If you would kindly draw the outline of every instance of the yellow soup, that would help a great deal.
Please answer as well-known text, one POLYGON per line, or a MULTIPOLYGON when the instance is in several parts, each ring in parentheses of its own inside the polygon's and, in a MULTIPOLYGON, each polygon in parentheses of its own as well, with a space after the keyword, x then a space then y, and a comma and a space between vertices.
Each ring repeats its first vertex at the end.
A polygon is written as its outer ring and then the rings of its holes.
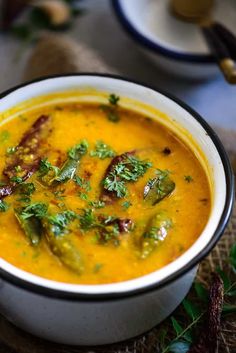
POLYGON ((90 284, 111 283, 127 280, 147 274, 164 266, 178 257, 194 243, 206 225, 211 207, 211 195, 207 176, 201 164, 191 149, 169 130, 157 122, 136 112, 122 108, 119 104, 119 97, 110 95, 106 105, 82 103, 68 103, 41 108, 18 116, 0 126, 0 171, 1 175, 0 198, 0 223, 1 227, 0 244, 0 256, 14 265, 24 270, 49 279, 70 283, 90 284))

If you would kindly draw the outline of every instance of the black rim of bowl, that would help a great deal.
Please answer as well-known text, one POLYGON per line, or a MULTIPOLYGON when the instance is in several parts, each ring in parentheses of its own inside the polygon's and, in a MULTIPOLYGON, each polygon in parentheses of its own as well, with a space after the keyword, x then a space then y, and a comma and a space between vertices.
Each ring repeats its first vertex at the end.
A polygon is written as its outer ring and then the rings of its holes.
POLYGON ((133 26, 124 12, 120 3, 120 0, 111 0, 112 5, 115 12, 119 21, 122 25, 128 34, 139 44, 155 53, 161 54, 161 55, 169 58, 170 59, 179 60, 177 61, 184 62, 194 64, 202 64, 206 63, 211 64, 215 63, 213 56, 209 54, 191 54, 178 52, 167 48, 148 38, 143 35, 138 29, 133 26))
POLYGON ((33 83, 41 82, 50 79, 68 77, 78 77, 82 76, 101 77, 119 80, 145 87, 165 96, 173 101, 185 110, 190 113, 193 119, 197 120, 204 129, 211 139, 217 150, 222 162, 226 179, 226 198, 223 211, 217 227, 211 239, 205 248, 183 267, 162 280, 158 283, 154 283, 141 288, 134 289, 126 292, 118 293, 114 292, 106 293, 89 294, 84 293, 63 291, 56 289, 49 288, 39 284, 35 284, 10 273, 0 267, 0 277, 9 283, 26 290, 49 297, 64 299, 87 301, 98 301, 119 300, 123 298, 134 296, 151 292, 161 288, 166 285, 176 280, 180 277, 186 274, 198 264, 203 258, 207 256, 220 238, 226 227, 233 209, 234 199, 234 174, 226 152, 220 140, 214 131, 200 115, 187 105, 180 100, 174 97, 170 94, 164 91, 134 80, 128 79, 121 76, 115 75, 91 73, 73 74, 68 74, 49 76, 21 84, 0 94, 0 100, 9 94, 33 83))

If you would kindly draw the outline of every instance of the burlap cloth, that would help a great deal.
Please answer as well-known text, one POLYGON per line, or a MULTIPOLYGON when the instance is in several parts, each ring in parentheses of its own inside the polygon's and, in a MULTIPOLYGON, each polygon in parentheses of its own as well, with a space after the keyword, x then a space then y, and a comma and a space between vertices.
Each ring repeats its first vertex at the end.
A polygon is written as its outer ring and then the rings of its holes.
MULTIPOLYGON (((67 37, 53 35, 45 33, 41 39, 33 50, 26 67, 23 79, 27 80, 48 75, 72 72, 92 72, 115 73, 115 70, 107 66, 97 54, 90 48, 82 44, 78 44, 67 37)), ((77 353, 82 352, 90 353, 94 352, 109 353, 160 353, 158 342, 158 334, 163 324, 159 325, 150 332, 138 338, 127 342, 105 347, 91 348, 71 347, 50 343, 30 335, 18 329, 4 319, 0 315, 0 353, 11 353, 15 352, 24 353, 77 353)), ((197 279, 208 286, 211 272, 219 266, 227 271, 229 250, 236 241, 236 206, 231 220, 223 236, 207 258, 200 264, 198 272, 197 279)), ((218 353, 236 353, 236 317, 232 315, 227 320, 223 320, 219 346, 218 353)), ((236 132, 229 131, 214 127, 228 152, 236 173, 236 132)))

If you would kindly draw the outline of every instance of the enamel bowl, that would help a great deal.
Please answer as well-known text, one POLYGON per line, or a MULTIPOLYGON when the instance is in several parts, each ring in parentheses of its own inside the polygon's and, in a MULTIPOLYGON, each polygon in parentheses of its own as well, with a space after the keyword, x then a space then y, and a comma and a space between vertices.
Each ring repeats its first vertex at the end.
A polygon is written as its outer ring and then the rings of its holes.
POLYGON ((98 345, 118 342, 141 334, 150 329, 166 318, 180 303, 189 291, 197 270, 197 265, 209 252, 220 238, 227 224, 232 210, 234 193, 233 175, 229 161, 222 145, 217 136, 203 119, 195 112, 183 103, 161 91, 153 89, 144 85, 117 77, 99 75, 77 74, 43 79, 22 85, 2 94, 0 98, 0 113, 4 122, 4 116, 3 112, 13 107, 20 107, 21 103, 33 98, 36 106, 38 96, 52 94, 51 103, 59 103, 62 98, 58 99, 56 93, 67 91, 72 92, 63 99, 73 101, 80 99, 84 101, 97 101, 99 94, 114 92, 122 98, 120 105, 141 111, 145 113, 164 124, 180 136, 196 153, 208 174, 212 192, 212 208, 209 220, 204 230, 195 243, 182 255, 174 261, 161 269, 142 277, 119 283, 99 285, 78 285, 56 282, 39 277, 23 271, 0 258, 0 312, 9 320, 19 327, 33 334, 49 340, 61 343, 76 345, 98 345))
MULTIPOLYGON (((113 7, 118 18, 122 26, 136 43, 143 53, 147 56, 156 64, 167 71, 183 77, 201 79, 214 77, 221 72, 215 63, 214 59, 210 53, 200 29, 197 25, 184 22, 175 18, 170 12, 170 0, 162 1, 164 0, 112 0, 113 7)), ((236 17, 236 2, 231 0, 215 0, 215 4, 212 13, 213 18, 226 26, 236 35, 235 19, 236 17)))

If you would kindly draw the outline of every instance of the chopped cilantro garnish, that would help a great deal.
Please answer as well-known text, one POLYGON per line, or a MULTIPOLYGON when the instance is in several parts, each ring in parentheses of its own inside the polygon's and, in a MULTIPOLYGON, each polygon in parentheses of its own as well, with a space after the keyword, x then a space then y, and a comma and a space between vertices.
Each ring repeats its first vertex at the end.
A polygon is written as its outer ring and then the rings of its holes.
POLYGON ((184 179, 187 183, 191 183, 193 180, 192 176, 188 175, 186 175, 185 174, 184 179))
POLYGON ((97 157, 101 159, 111 158, 115 156, 116 154, 112 149, 111 147, 106 144, 102 141, 97 141, 95 146, 95 150, 90 152, 90 156, 95 157, 97 157))
POLYGON ((126 201, 122 203, 122 205, 123 209, 127 210, 132 204, 130 201, 126 201))
POLYGON ((61 200, 63 200, 65 198, 64 191, 65 193, 65 189, 60 189, 53 192, 53 193, 56 199, 61 200))
POLYGON ((76 160, 80 157, 86 154, 87 152, 88 146, 88 142, 85 140, 84 140, 77 144, 68 150, 68 157, 70 157, 72 159, 76 160))
POLYGON ((100 263, 96 263, 98 264, 95 264, 93 271, 94 273, 98 273, 101 269, 103 266, 104 265, 100 263))
POLYGON ((88 195, 86 193, 80 192, 79 191, 78 195, 80 198, 81 199, 86 201, 87 199, 88 201, 88 195))
POLYGON ((127 195, 127 188, 125 182, 129 181, 130 182, 134 182, 144 175, 148 168, 149 168, 153 165, 151 163, 144 160, 141 160, 137 157, 130 155, 126 155, 120 162, 115 165, 111 172, 108 173, 103 182, 105 189, 111 192, 115 192, 117 197, 121 198, 127 195))
POLYGON ((21 172, 22 170, 21 166, 20 165, 16 165, 18 166, 15 166, 15 171, 17 172, 21 172))
POLYGON ((24 202, 30 202, 30 196, 34 193, 36 189, 35 190, 35 185, 32 183, 22 183, 18 186, 17 191, 21 196, 17 201, 24 202))
POLYGON ((117 111, 118 104, 117 104, 120 98, 114 94, 110 94, 109 98, 108 96, 109 105, 102 104, 100 107, 107 115, 108 120, 112 122, 118 122, 120 119, 119 115, 117 111))
POLYGON ((52 226, 52 232, 57 236, 62 234, 65 233, 66 229, 69 223, 75 220, 76 216, 75 212, 68 210, 54 215, 52 215, 48 216, 47 219, 52 226))
POLYGON ((21 217, 24 219, 27 219, 34 216, 40 219, 46 216, 48 207, 46 204, 42 203, 34 203, 27 206, 23 209, 21 213, 21 217))
POLYGON ((45 176, 52 168, 52 164, 46 159, 48 158, 45 158, 41 160, 39 166, 39 172, 40 176, 45 176))
POLYGON ((120 180, 114 172, 111 172, 104 180, 104 188, 109 191, 111 192, 115 192, 118 198, 120 198, 125 197, 127 193, 127 189, 123 180, 120 180))
POLYGON ((78 186, 79 186, 87 192, 91 190, 91 188, 90 181, 78 176, 76 176, 75 175, 74 180, 78 186))
POLYGON ((19 184, 23 182, 23 178, 18 176, 14 176, 12 177, 11 177, 10 181, 14 183, 15 183, 19 184))
POLYGON ((8 147, 7 150, 7 154, 10 155, 15 153, 17 149, 16 147, 8 147))
POLYGON ((105 207, 105 203, 103 201, 97 200, 99 201, 90 201, 89 204, 91 207, 98 209, 105 207))
POLYGON ((114 105, 118 105, 117 104, 120 99, 120 97, 114 94, 110 94, 109 98, 108 99, 110 104, 114 105))
POLYGON ((112 122, 118 122, 120 119, 119 114, 118 116, 117 112, 113 111, 109 111, 107 114, 108 120, 110 120, 112 122))
POLYGON ((81 229, 86 231, 92 228, 96 225, 96 218, 92 209, 83 209, 83 214, 78 216, 79 217, 80 225, 81 229))

